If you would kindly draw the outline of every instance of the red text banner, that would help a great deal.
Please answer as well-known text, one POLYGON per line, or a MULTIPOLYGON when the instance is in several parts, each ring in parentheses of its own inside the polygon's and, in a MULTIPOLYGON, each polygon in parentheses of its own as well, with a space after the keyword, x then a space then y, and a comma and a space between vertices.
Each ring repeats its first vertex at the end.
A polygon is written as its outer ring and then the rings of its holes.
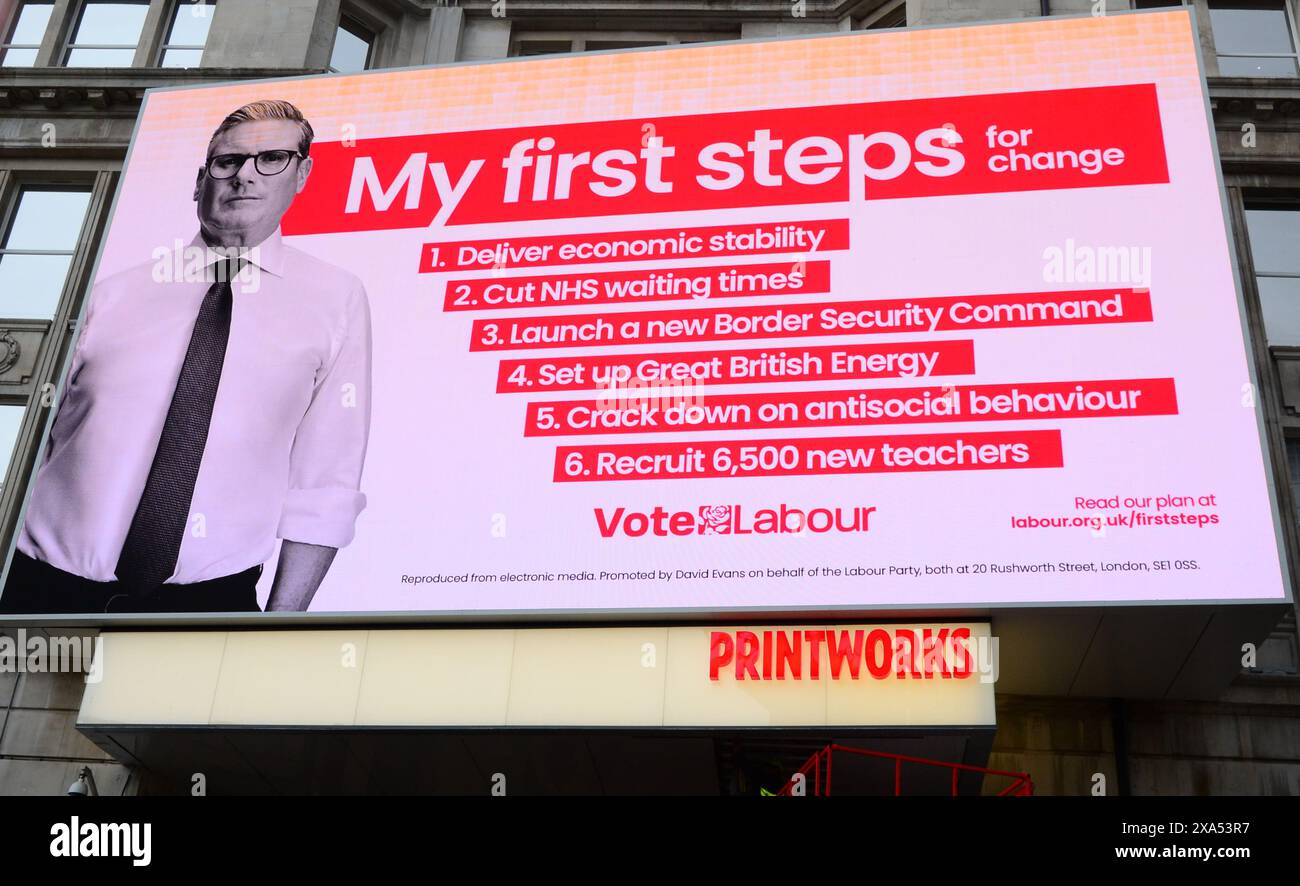
POLYGON ((1165 183, 1168 174, 1155 85, 1136 84, 607 121, 367 139, 313 145, 317 171, 284 220, 284 233, 291 235, 766 206, 1165 183))
POLYGON ((776 348, 517 359, 504 359, 499 363, 497 393, 518 393, 535 390, 564 391, 636 385, 728 384, 961 375, 975 372, 974 345, 970 338, 938 341, 776 348))
POLYGON ((544 266, 729 257, 781 253, 806 254, 849 249, 849 224, 845 218, 822 221, 757 223, 741 225, 703 226, 672 229, 636 230, 425 243, 419 258, 419 273, 509 269, 544 266))
POLYGON ((545 317, 516 317, 475 320, 472 328, 470 351, 490 351, 566 347, 872 334, 914 333, 1024 327, 1147 322, 1152 319, 1149 293, 1145 290, 1117 289, 838 302, 611 314, 581 314, 545 317))
POLYGON ((661 400, 649 392, 602 400, 530 402, 525 422, 525 436, 549 436, 688 431, 742 430, 769 427, 791 428, 920 423, 1170 415, 1178 413, 1173 378, 880 389, 867 391, 821 391, 728 395, 700 395, 697 399, 661 400))
POLYGON ((849 474, 1004 469, 1050 468, 1063 466, 1060 431, 1010 431, 859 437, 804 438, 657 443, 613 444, 557 447, 553 480, 560 482, 849 474))
POLYGON ((444 302, 444 311, 497 310, 591 304, 613 305, 663 301, 705 301, 716 298, 793 294, 825 294, 830 288, 830 263, 825 260, 625 271, 509 278, 460 279, 447 281, 444 302))

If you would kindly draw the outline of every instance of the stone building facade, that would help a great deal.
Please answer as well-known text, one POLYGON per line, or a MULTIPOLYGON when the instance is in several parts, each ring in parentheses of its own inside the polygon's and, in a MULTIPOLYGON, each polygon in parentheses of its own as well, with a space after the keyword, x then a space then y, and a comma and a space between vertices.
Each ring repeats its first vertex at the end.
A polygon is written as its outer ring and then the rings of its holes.
MULTIPOLYGON (((0 451, 6 459, 0 498, 0 541, 9 549, 59 372, 67 355, 145 88, 376 68, 479 61, 529 55, 1061 15, 1100 14, 1176 3, 1112 0, 465 0, 144 0, 129 2, 0 0, 0 451), (23 226, 24 207, 62 218, 62 227, 23 226)), ((1157 694, 1131 698, 998 694, 998 728, 989 766, 1031 773, 1041 794, 1088 794, 1104 775, 1107 793, 1300 794, 1300 683, 1294 610, 1281 619, 1221 698, 1192 700, 1157 694)), ((1298 0, 1250 3, 1186 0, 1195 6, 1261 390, 1244 392, 1264 414, 1284 512, 1295 515, 1300 474, 1300 69, 1297 54, 1298 0)), ((149 791, 148 777, 117 761, 74 728, 82 687, 79 676, 0 673, 0 794, 61 794, 83 765, 92 766, 101 793, 149 791)), ((1294 575, 1298 545, 1294 522, 1286 534, 1294 575)))

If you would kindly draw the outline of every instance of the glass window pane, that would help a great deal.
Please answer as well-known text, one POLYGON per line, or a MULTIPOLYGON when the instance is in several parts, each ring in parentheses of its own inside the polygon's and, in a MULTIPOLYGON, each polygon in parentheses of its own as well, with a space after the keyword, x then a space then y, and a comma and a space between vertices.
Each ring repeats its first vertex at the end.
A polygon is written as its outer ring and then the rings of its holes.
POLYGON ((178 68, 200 67, 203 53, 202 49, 166 49, 161 60, 161 67, 178 68))
POLYGON ((518 56, 529 56, 559 53, 569 53, 572 49, 572 41, 521 41, 518 46, 518 56))
POLYGON ((10 250, 75 250, 90 196, 88 192, 25 190, 21 196, 15 216, 3 245, 10 250))
POLYGON ((1268 345, 1300 346, 1300 278, 1261 277, 1257 280, 1268 345))
POLYGON ((69 54, 67 65, 74 67, 131 67, 135 52, 134 48, 126 49, 95 49, 73 48, 69 54))
POLYGON ((1255 273, 1300 273, 1300 210, 1255 208, 1246 210, 1245 214, 1255 273))
POLYGON ((166 44, 180 46, 205 46, 215 7, 211 2, 189 2, 181 0, 177 8, 166 44))
POLYGON ((1211 8, 1210 17, 1216 51, 1230 53, 1288 53, 1293 51, 1289 25, 1285 12, 1280 1, 1275 3, 1262 3, 1253 8, 1211 8))
POLYGON ((342 26, 337 29, 335 44, 331 55, 330 68, 337 72, 357 72, 365 70, 370 47, 369 41, 342 26))
POLYGON ((114 45, 135 47, 139 41, 148 8, 147 3, 97 2, 88 2, 84 9, 72 44, 114 45))
POLYGON ((12 254, 1 254, 0 259, 0 317, 16 319, 50 319, 54 316, 72 257, 61 255, 47 256, 12 254))
POLYGON ((0 67, 30 67, 35 65, 38 49, 18 48, 3 50, 3 57, 0 61, 0 67))
POLYGON ((1223 76, 1259 77, 1293 77, 1297 75, 1297 64, 1294 58, 1245 57, 1218 56, 1220 72, 1223 76))
POLYGON ((25 407, 17 405, 7 405, 0 405, 0 491, 3 487, 3 476, 8 468, 16 442, 21 422, 25 412, 25 407))
POLYGON ((5 42, 15 44, 40 45, 53 8, 53 3, 26 3, 21 7, 11 32, 5 42))
POLYGON ((1297 520, 1300 521, 1300 439, 1288 438, 1285 442, 1290 475, 1297 520))

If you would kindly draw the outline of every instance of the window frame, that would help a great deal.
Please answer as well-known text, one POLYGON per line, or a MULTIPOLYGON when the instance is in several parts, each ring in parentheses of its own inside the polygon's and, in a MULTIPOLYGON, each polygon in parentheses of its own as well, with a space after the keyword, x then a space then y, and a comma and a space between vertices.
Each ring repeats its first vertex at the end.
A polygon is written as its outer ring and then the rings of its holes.
MULTIPOLYGON (((202 53, 206 50, 207 42, 211 35, 211 21, 203 45, 173 44, 169 42, 176 20, 183 9, 202 5, 212 8, 210 15, 214 16, 218 0, 171 0, 170 7, 163 19, 162 32, 159 37, 159 46, 153 61, 154 67, 165 68, 164 62, 168 50, 200 50, 200 68, 202 64, 202 53)), ((184 70, 183 66, 178 68, 167 68, 184 70)))
MULTIPOLYGON (((68 265, 50 316, 57 316, 60 304, 66 292, 67 283, 74 263, 82 249, 81 236, 85 229, 85 223, 90 211, 90 201, 93 197, 93 183, 81 181, 56 180, 44 181, 38 178, 25 177, 14 182, 10 193, 6 195, 0 213, 0 263, 7 255, 26 256, 67 256, 68 265), (78 193, 87 195, 87 206, 77 233, 77 244, 71 249, 42 249, 12 248, 5 245, 11 237, 20 206, 25 195, 32 192, 78 193)), ((0 323, 11 321, 34 321, 46 322, 47 318, 2 315, 0 323)))
MULTIPOLYGON (((101 244, 97 241, 91 242, 97 220, 96 198, 98 188, 115 189, 118 173, 95 165, 60 169, 56 166, 36 168, 0 168, 0 240, 7 241, 23 194, 29 191, 64 191, 90 194, 91 198, 78 230, 77 245, 70 253, 72 258, 58 308, 62 309, 62 298, 68 296, 73 273, 79 261, 94 264, 101 244)), ((63 250, 31 250, 6 248, 0 251, 22 254, 69 254, 63 250)), ((0 323, 50 322, 44 320, 36 321, 0 315, 0 323)), ((78 312, 74 310, 71 315, 74 320, 78 312)))
POLYGON ((1215 39, 1212 15, 1213 9, 1245 9, 1261 6, 1264 0, 1205 0, 1205 8, 1209 27, 1210 37, 1214 44, 1215 61, 1220 71, 1220 76, 1245 77, 1254 77, 1258 79, 1295 79, 1300 77, 1300 35, 1297 31, 1296 17, 1290 0, 1276 0, 1282 11, 1287 24, 1287 30, 1292 48, 1291 53, 1245 52, 1229 52, 1220 50, 1215 39), (1224 74, 1218 63, 1221 58, 1272 58, 1291 59, 1294 63, 1294 70, 1290 75, 1258 75, 1224 74))
POLYGON ((564 54, 573 52, 573 40, 512 39, 510 49, 511 57, 534 57, 564 54), (532 51, 524 51, 525 46, 534 47, 532 51), (541 49, 543 46, 552 48, 541 49))
MULTIPOLYGON (((1297 213, 1297 218, 1300 218, 1300 195, 1280 194, 1244 194, 1242 202, 1243 238, 1250 251, 1250 271, 1251 283, 1260 312, 1261 331, 1264 337, 1265 348, 1293 348, 1300 347, 1300 342, 1293 344, 1274 342, 1269 339, 1268 330, 1263 318, 1263 299, 1261 298, 1259 282, 1261 278, 1300 279, 1300 271, 1261 271, 1256 260, 1251 235, 1248 213, 1257 210, 1283 210, 1297 213)), ((1300 311, 1300 303, 1296 307, 1300 311)))
POLYGON ((380 34, 346 10, 341 13, 334 31, 335 38, 330 51, 330 63, 327 68, 329 73, 342 74, 359 73, 374 69, 377 53, 377 48, 380 34), (367 49, 366 58, 360 71, 349 71, 345 72, 334 68, 332 62, 339 31, 346 31, 366 43, 367 49))
POLYGON ((42 43, 30 44, 16 44, 11 42, 18 25, 22 10, 29 6, 50 6, 50 14, 46 21, 46 31, 55 18, 56 4, 53 0, 20 0, 15 3, 11 14, 4 24, 4 40, 0 42, 0 67, 35 67, 38 58, 42 43), (3 64, 10 49, 25 49, 34 50, 36 54, 31 65, 9 66, 3 64))
POLYGON ((895 0, 895 2, 886 2, 856 23, 856 30, 878 30, 901 29, 908 26, 905 0, 895 0))
POLYGON ((67 36, 59 56, 59 66, 66 68, 98 68, 102 67, 123 68, 136 67, 141 47, 151 36, 149 32, 149 13, 158 0, 81 0, 74 8, 69 9, 67 36), (125 44, 104 44, 76 43, 77 34, 84 19, 85 12, 93 5, 111 3, 140 6, 145 9, 145 16, 135 44, 129 46, 125 44), (71 63, 72 52, 77 49, 132 51, 132 60, 124 65, 75 65, 71 63))
POLYGON ((512 30, 507 51, 510 58, 547 56, 588 52, 600 52, 623 51, 630 49, 674 46, 708 42, 720 42, 740 39, 740 31, 731 32, 645 31, 634 30, 620 31, 579 30, 545 31, 541 30, 516 32, 512 30), (521 51, 526 44, 568 45, 568 49, 543 52, 525 53, 521 51), (588 42, 600 44, 616 43, 635 44, 621 47, 603 47, 599 49, 587 49, 588 42))

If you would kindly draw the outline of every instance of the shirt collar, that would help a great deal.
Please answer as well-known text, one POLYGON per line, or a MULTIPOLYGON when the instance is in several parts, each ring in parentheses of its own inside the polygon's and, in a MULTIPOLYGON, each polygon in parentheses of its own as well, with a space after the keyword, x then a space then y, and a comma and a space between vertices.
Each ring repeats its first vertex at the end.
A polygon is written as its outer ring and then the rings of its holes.
MULTIPOLYGON (((251 247, 240 247, 239 252, 241 259, 255 265, 261 270, 278 277, 283 276, 284 248, 280 229, 278 227, 260 243, 251 247)), ((201 231, 195 234, 189 245, 205 250, 204 264, 205 268, 229 258, 230 254, 226 251, 209 247, 204 240, 201 231)))

